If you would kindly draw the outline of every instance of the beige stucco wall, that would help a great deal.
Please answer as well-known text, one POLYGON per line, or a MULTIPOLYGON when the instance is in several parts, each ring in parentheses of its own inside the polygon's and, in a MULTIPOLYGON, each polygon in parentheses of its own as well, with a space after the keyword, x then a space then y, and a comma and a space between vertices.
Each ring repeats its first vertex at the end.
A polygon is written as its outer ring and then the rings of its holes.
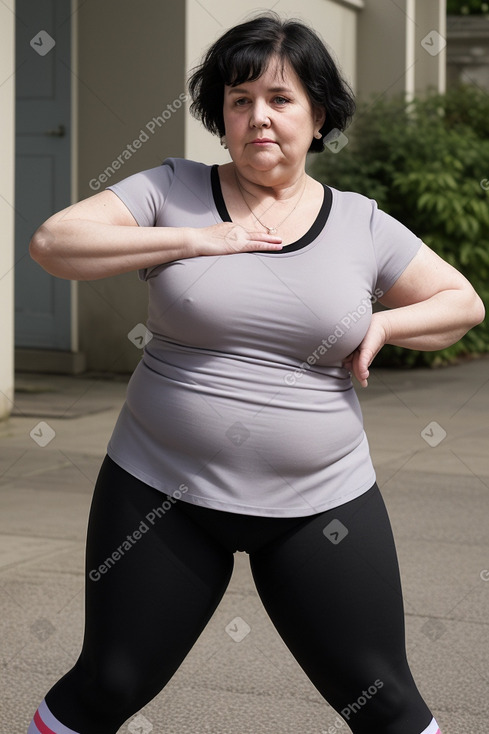
POLYGON ((8 0, 0 5, 0 108, 2 112, 0 116, 0 222, 1 241, 0 254, 0 420, 7 418, 11 410, 14 393, 14 281, 13 273, 14 257, 14 194, 15 130, 15 26, 15 0, 8 0))
MULTIPOLYGON (((198 64, 207 47, 231 26, 249 19, 261 9, 273 8, 280 16, 288 18, 297 18, 310 24, 323 38, 348 81, 355 87, 356 81, 356 30, 358 11, 363 2, 338 2, 334 0, 304 0, 299 4, 293 0, 281 0, 280 4, 274 3, 258 5, 252 0, 242 0, 238 3, 231 3, 226 0, 206 0, 205 6, 194 2, 187 2, 188 7, 186 19, 186 68, 190 69, 198 64)), ((229 160, 228 153, 221 147, 218 139, 204 130, 202 126, 189 115, 186 116, 186 132, 185 153, 186 157, 208 163, 223 163, 229 160)))
MULTIPOLYGON (((80 1, 77 17, 78 53, 78 166, 77 170, 78 198, 84 198, 138 171, 157 166, 168 156, 181 156, 184 152, 184 112, 180 97, 184 92, 184 53, 185 3, 180 0, 146 0, 142 4, 130 0, 80 1)), ((126 336, 136 324, 146 321, 147 307, 147 290, 134 273, 78 284, 79 342, 81 351, 86 353, 88 370, 126 372, 132 370, 142 354, 126 336)))

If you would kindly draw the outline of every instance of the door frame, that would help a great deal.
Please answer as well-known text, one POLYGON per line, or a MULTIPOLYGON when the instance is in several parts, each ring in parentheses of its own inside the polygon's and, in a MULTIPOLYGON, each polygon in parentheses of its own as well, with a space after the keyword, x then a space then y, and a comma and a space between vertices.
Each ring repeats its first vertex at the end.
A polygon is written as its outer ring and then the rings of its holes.
MULTIPOLYGON (((70 281, 69 285, 70 315, 70 325, 69 350, 53 350, 41 348, 30 348, 14 347, 15 361, 15 370, 23 372, 41 372, 75 374, 85 371, 86 365, 85 355, 80 352, 78 281, 70 281)), ((70 0, 70 30, 71 36, 70 59, 71 72, 69 125, 71 134, 69 159, 70 175, 70 205, 78 202, 79 185, 78 170, 78 131, 79 127, 78 112, 78 90, 79 86, 78 59, 79 30, 78 15, 80 0, 70 0)))
MULTIPOLYGON (((71 204, 76 203, 78 199, 78 84, 78 0, 70 0, 71 6, 71 48, 70 52, 72 75, 72 82, 70 86, 71 106, 70 114, 71 136, 70 168, 71 184, 71 204)), ((79 351, 79 314, 78 281, 70 281, 71 321, 71 351, 75 353, 79 351)))

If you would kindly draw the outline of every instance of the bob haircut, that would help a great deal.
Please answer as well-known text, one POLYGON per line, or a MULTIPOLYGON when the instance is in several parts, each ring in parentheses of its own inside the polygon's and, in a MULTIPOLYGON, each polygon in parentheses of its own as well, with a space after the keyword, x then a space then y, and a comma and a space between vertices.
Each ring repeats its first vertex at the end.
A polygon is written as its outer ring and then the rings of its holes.
POLYGON ((354 96, 349 86, 342 78, 335 63, 323 42, 315 32, 299 20, 283 20, 275 13, 268 12, 232 28, 222 35, 208 50, 201 64, 193 70, 189 80, 189 90, 192 101, 190 108, 192 115, 203 123, 204 127, 212 133, 221 136, 225 134, 223 114, 224 85, 235 86, 258 79, 265 71, 272 57, 278 57, 283 67, 288 62, 302 83, 312 105, 322 107, 326 112, 325 122, 321 129, 321 139, 313 138, 309 152, 321 152, 324 148, 324 138, 334 130, 344 131, 355 110, 354 96))

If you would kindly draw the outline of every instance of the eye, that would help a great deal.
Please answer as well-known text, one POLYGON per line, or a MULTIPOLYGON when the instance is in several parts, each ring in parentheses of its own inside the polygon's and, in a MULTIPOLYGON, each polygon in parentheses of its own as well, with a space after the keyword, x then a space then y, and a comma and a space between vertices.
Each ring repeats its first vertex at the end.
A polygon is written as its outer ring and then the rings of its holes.
POLYGON ((279 95, 274 98, 274 102, 275 102, 281 106, 287 104, 290 100, 284 97, 279 95))
POLYGON ((247 99, 245 98, 239 98, 234 101, 235 106, 243 106, 247 103, 247 99))

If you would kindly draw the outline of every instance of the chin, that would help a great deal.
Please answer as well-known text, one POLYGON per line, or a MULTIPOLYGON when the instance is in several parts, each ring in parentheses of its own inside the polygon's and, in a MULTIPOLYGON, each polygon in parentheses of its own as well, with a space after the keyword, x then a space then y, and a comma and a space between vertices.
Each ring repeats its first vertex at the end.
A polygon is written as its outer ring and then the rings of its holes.
POLYGON ((283 162, 282 158, 275 155, 267 155, 265 151, 258 151, 252 156, 245 156, 242 160, 243 163, 250 166, 256 170, 265 171, 272 170, 283 162))

